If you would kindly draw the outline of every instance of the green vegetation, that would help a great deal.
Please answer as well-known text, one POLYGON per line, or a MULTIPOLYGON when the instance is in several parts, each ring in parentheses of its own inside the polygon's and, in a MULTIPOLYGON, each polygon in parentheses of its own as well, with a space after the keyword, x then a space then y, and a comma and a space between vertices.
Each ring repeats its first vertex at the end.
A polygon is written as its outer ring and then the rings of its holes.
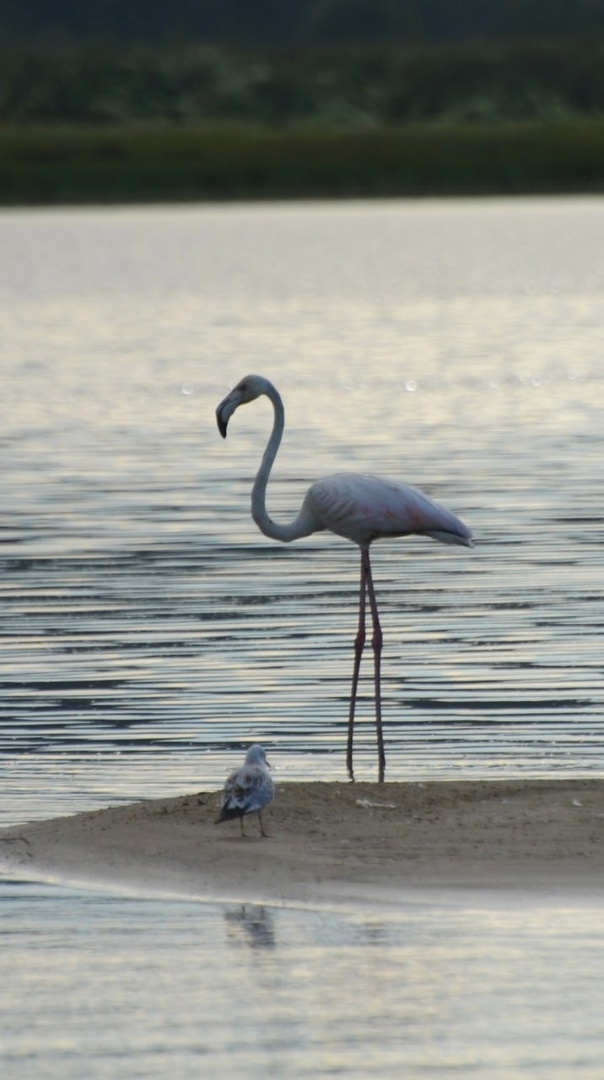
POLYGON ((604 38, 575 42, 529 42, 508 44, 405 46, 389 45, 290 50, 259 49, 243 51, 194 45, 178 48, 76 46, 41 50, 0 50, 0 123, 124 123, 153 121, 211 123, 233 121, 273 125, 303 124, 354 127, 412 122, 558 120, 564 117, 604 115, 604 38))
POLYGON ((6 203, 110 202, 292 197, 596 191, 604 191, 604 120, 551 124, 521 123, 502 125, 409 126, 345 131, 313 128, 278 131, 247 126, 197 127, 166 127, 0 128, 0 201, 6 203))
POLYGON ((194 46, 176 48, 76 46, 0 52, 0 203, 36 203, 417 194, 604 191, 604 40, 587 41, 415 47, 386 45, 292 50, 235 50, 194 46))

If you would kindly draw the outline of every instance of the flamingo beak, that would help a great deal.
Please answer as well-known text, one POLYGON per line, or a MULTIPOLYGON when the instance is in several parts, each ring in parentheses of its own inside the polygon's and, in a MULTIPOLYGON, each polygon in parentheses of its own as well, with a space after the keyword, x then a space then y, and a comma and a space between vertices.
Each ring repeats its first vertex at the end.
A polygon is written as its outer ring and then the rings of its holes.
POLYGON ((226 438, 229 419, 233 414, 241 402, 240 395, 231 391, 217 407, 216 412, 217 426, 222 437, 226 438))

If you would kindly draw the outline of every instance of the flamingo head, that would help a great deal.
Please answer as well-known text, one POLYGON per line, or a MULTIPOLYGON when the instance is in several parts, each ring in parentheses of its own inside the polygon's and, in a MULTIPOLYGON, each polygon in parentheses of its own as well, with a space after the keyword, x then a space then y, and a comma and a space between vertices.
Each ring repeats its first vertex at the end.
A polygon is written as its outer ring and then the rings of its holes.
POLYGON ((238 383, 221 402, 217 407, 216 414, 218 428, 222 437, 226 438, 229 419, 240 405, 246 404, 267 393, 267 380, 257 375, 249 375, 241 379, 238 383))

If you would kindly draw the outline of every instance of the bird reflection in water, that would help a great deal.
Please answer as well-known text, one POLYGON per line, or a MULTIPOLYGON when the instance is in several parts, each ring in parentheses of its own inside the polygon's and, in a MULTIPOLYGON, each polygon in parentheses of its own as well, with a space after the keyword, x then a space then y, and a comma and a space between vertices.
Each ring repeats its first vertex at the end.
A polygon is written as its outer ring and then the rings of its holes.
POLYGON ((224 914, 227 930, 227 937, 240 941, 244 941, 252 948, 272 948, 276 946, 273 914, 269 910, 262 906, 254 904, 244 904, 239 907, 229 908, 224 914))

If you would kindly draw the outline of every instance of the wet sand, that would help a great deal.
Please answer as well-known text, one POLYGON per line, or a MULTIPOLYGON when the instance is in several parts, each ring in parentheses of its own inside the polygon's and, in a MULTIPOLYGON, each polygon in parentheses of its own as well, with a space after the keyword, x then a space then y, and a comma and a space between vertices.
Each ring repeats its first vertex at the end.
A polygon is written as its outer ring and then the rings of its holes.
POLYGON ((0 830, 0 865, 11 874, 141 894, 299 905, 383 905, 413 902, 423 896, 450 902, 452 897, 515 893, 558 901, 571 895, 604 900, 604 780, 528 781, 519 782, 343 783, 283 783, 263 817, 269 838, 260 837, 257 817, 245 818, 246 838, 241 838, 238 820, 214 825, 221 793, 203 792, 178 798, 141 802, 0 830))

